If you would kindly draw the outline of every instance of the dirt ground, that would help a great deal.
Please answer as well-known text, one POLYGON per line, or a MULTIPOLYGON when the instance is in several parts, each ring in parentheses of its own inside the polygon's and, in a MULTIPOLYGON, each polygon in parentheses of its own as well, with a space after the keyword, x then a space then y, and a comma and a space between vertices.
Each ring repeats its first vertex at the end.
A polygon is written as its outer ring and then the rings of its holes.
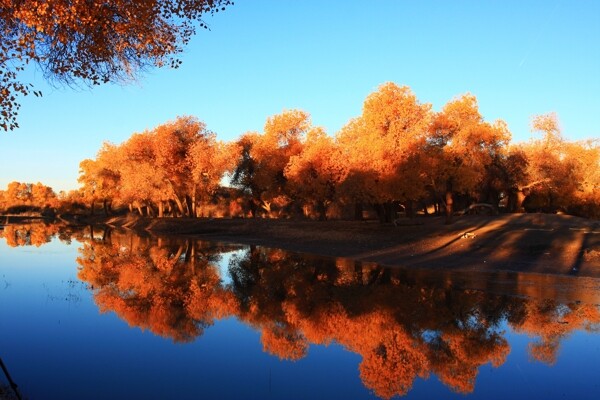
POLYGON ((402 221, 398 226, 371 221, 325 221, 246 219, 191 219, 171 218, 157 219, 113 218, 109 224, 137 230, 147 230, 159 235, 170 234, 191 236, 201 239, 282 248, 288 250, 319 255, 350 258, 360 261, 376 262, 383 265, 466 271, 512 271, 600 278, 600 222, 566 215, 534 214, 511 214, 496 216, 458 216, 452 225, 445 225, 442 217, 426 217, 402 221))

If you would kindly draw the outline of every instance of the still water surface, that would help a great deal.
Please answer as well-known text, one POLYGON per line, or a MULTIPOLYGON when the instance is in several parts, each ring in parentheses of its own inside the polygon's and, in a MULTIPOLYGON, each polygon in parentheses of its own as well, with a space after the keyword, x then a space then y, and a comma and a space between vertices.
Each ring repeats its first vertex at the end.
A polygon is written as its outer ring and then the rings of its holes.
MULTIPOLYGON (((90 229, 69 231, 54 225, 4 226, 0 241, 0 355, 26 399, 326 399, 413 398, 524 399, 600 399, 600 286, 597 281, 501 273, 484 275, 386 269, 375 265, 305 256, 268 248, 219 244, 186 239, 142 237, 129 233, 90 229)), ((6 385, 6 377, 0 373, 0 383, 6 385)))

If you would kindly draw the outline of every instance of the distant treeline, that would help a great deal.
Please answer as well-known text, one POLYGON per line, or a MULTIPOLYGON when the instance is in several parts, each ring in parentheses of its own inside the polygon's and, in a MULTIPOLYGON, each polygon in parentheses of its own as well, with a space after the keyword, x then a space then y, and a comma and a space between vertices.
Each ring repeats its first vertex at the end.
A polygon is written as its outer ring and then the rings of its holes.
POLYGON ((86 208, 90 213, 101 207, 107 214, 125 208, 148 216, 227 217, 255 217, 362 218, 367 212, 375 215, 383 222, 389 222, 401 215, 411 217, 418 213, 446 215, 448 222, 456 211, 477 203, 485 203, 492 212, 556 211, 596 218, 600 217, 600 143, 599 139, 574 142, 563 139, 555 113, 532 118, 532 130, 537 134, 527 143, 510 144, 511 134, 503 121, 486 122, 479 112, 476 97, 470 94, 460 96, 447 103, 440 112, 433 112, 430 104, 420 103, 409 88, 387 82, 365 99, 362 114, 351 120, 333 136, 311 124, 309 114, 299 110, 286 111, 268 118, 262 132, 247 132, 234 142, 224 143, 196 117, 181 117, 151 130, 134 134, 122 144, 105 143, 94 158, 80 162, 80 189, 57 197, 46 186, 11 183, 7 191, 0 191, 0 209, 26 205, 41 207, 86 208))

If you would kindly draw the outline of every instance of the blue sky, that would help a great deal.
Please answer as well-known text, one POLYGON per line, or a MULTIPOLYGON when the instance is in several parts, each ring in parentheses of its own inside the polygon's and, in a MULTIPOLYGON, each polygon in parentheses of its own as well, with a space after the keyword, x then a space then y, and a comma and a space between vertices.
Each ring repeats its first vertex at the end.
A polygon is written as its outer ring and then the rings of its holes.
POLYGON ((4 189, 10 181, 43 182, 58 191, 77 188, 78 162, 95 156, 103 141, 121 143, 131 135, 183 115, 196 115, 223 140, 234 140, 246 131, 261 130, 267 117, 287 109, 299 108, 311 113, 313 124, 323 126, 332 136, 351 118, 359 114, 365 97, 386 81, 410 86, 421 102, 429 102, 437 110, 454 97, 469 92, 477 96, 481 112, 486 120, 504 119, 508 124, 515 142, 530 139, 529 122, 532 115, 556 111, 567 139, 599 138, 600 94, 600 0, 493 1, 438 1, 268 0, 236 0, 235 5, 207 20, 212 30, 200 30, 182 56, 183 64, 179 70, 153 69, 129 86, 108 85, 91 88, 54 88, 45 83, 40 72, 32 69, 25 75, 45 94, 41 99, 31 96, 23 99, 19 119, 20 129, 7 133, 0 132, 0 188, 4 189))

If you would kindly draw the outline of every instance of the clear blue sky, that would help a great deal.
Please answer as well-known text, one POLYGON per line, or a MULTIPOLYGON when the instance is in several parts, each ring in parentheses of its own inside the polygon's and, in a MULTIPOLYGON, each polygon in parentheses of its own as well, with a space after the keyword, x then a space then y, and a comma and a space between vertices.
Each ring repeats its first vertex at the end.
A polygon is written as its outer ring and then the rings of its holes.
POLYGON ((39 71, 28 72, 36 87, 44 92, 43 98, 29 97, 23 99, 19 121, 20 129, 7 133, 0 132, 0 188, 4 189, 10 181, 43 182, 58 191, 77 188, 78 162, 95 156, 103 141, 121 143, 133 133, 148 129, 182 115, 196 115, 223 140, 233 140, 248 130, 262 130, 266 118, 285 109, 299 108, 311 113, 313 124, 322 126, 333 135, 351 118, 359 114, 365 97, 386 81, 410 86, 421 102, 430 102, 436 111, 454 97, 469 91, 477 96, 485 120, 504 119, 508 124, 515 142, 530 139, 529 122, 532 115, 554 111, 558 113, 565 136, 570 139, 600 138, 600 4, 599 0, 489 1, 464 1, 236 0, 234 6, 208 20, 211 30, 198 32, 182 57, 183 65, 179 70, 153 69, 129 86, 108 85, 92 88, 52 88, 45 83, 39 71))

